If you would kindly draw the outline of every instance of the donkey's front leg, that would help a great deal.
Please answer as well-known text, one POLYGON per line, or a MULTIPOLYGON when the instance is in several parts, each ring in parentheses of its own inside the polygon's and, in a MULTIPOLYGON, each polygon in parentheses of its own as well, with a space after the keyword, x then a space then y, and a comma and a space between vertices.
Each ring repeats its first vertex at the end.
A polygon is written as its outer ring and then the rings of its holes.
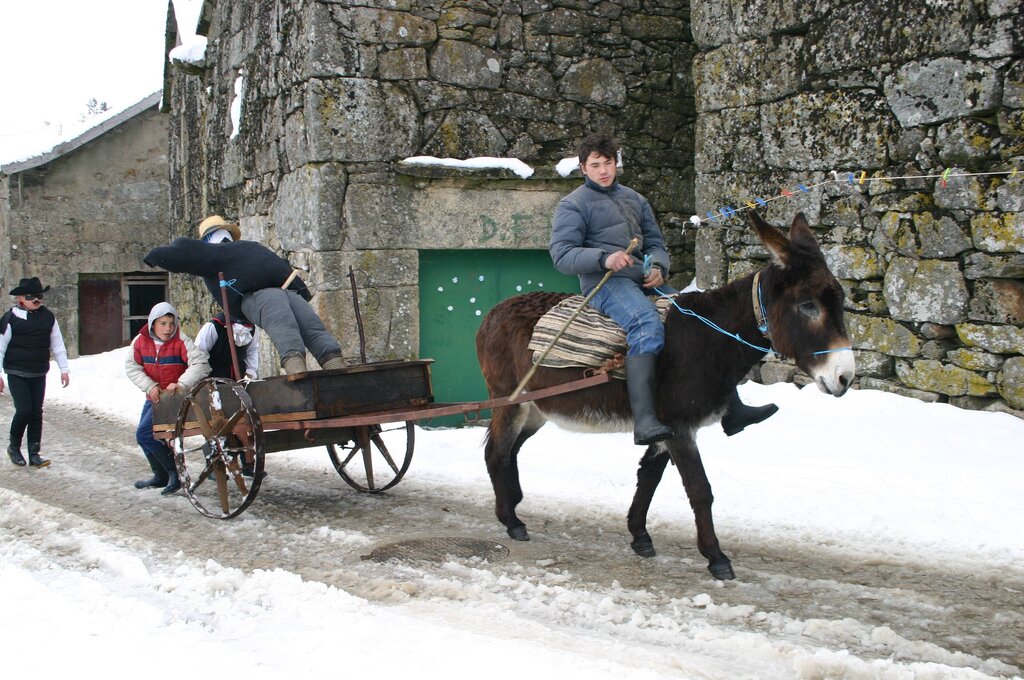
POLYGON ((729 558, 721 550, 714 526, 712 514, 713 495, 693 434, 688 437, 677 437, 669 442, 669 452, 678 469, 694 515, 697 532, 697 542, 699 551, 709 562, 708 569, 716 579, 725 580, 736 578, 729 558))
POLYGON ((647 514, 654 494, 669 460, 669 456, 663 444, 655 444, 648 447, 640 461, 637 473, 637 484, 635 494, 627 518, 627 526, 633 538, 631 546, 635 553, 643 557, 652 557, 656 555, 652 540, 646 529, 647 514))

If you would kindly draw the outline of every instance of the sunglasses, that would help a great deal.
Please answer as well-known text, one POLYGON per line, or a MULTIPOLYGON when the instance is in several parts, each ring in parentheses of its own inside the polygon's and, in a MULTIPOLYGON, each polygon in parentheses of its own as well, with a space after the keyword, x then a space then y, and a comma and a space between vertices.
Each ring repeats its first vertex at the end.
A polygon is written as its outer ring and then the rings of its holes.
POLYGON ((43 295, 39 294, 26 294, 22 297, 27 301, 43 301, 43 295))

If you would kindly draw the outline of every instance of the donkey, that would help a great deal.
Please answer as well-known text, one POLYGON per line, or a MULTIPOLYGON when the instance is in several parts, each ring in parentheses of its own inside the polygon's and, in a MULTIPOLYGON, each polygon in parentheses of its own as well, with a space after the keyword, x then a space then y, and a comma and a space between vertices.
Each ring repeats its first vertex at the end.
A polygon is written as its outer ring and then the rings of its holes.
MULTIPOLYGON (((737 384, 766 352, 765 344, 780 355, 793 357, 799 367, 812 377, 823 392, 839 397, 849 389, 855 369, 843 319, 843 289, 828 269, 821 250, 802 212, 795 216, 787 236, 751 210, 750 218, 756 233, 774 260, 761 270, 712 291, 675 295, 666 320, 666 342, 658 361, 658 418, 673 429, 672 439, 649 446, 640 460, 635 494, 627 518, 632 550, 645 558, 656 554, 645 525, 653 495, 670 460, 677 467, 695 517, 698 547, 715 579, 736 578, 730 560, 721 550, 712 519, 713 496, 696 443, 697 429, 719 421, 737 384), (717 331, 678 308, 692 311, 745 340, 746 344, 717 331)), ((570 430, 594 432, 631 432, 632 420, 625 381, 614 380, 596 387, 495 409, 485 438, 485 459, 495 495, 495 514, 513 540, 529 541, 529 534, 514 509, 523 498, 516 459, 523 444, 549 419, 570 430)), ((509 396, 533 364, 528 345, 537 319, 567 296, 559 293, 530 293, 506 299, 489 311, 476 336, 478 358, 491 398, 509 396)), ((584 377, 584 368, 538 368, 526 388, 536 390, 584 377)))

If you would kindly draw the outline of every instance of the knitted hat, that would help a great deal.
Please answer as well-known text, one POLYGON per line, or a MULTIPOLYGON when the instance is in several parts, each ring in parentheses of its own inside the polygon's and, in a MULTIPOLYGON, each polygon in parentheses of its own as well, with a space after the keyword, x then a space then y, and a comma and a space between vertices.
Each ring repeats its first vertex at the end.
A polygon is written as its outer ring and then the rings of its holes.
POLYGON ((206 218, 199 224, 198 229, 199 234, 198 238, 202 239, 207 235, 219 229, 223 229, 229 232, 232 236, 232 240, 237 241, 241 240, 241 236, 239 226, 235 223, 228 222, 225 218, 219 215, 213 215, 206 218))
POLYGON ((11 290, 9 294, 14 296, 30 294, 39 295, 49 290, 50 286, 43 287, 38 277, 33 277, 29 278, 21 278, 18 286, 11 290))

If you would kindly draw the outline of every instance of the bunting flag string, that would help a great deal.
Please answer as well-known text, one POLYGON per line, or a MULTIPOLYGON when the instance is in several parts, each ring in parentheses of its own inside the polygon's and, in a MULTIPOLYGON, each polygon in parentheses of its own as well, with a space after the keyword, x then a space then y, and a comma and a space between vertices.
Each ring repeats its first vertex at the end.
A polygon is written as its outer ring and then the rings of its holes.
POLYGON ((794 197, 797 193, 808 193, 815 188, 832 184, 846 184, 852 189, 871 182, 906 180, 938 179, 940 187, 946 188, 949 180, 955 178, 1003 175, 1014 177, 1020 172, 1018 168, 1002 171, 953 173, 951 168, 946 168, 942 173, 936 174, 868 177, 866 169, 859 173, 847 172, 843 178, 838 171, 832 171, 832 178, 812 184, 797 183, 795 187, 780 187, 779 194, 767 198, 756 197, 743 201, 741 206, 735 207, 727 205, 721 207, 716 211, 707 211, 704 219, 696 214, 690 217, 689 222, 695 227, 699 227, 706 222, 715 224, 729 220, 742 211, 767 207, 770 202, 794 197))

